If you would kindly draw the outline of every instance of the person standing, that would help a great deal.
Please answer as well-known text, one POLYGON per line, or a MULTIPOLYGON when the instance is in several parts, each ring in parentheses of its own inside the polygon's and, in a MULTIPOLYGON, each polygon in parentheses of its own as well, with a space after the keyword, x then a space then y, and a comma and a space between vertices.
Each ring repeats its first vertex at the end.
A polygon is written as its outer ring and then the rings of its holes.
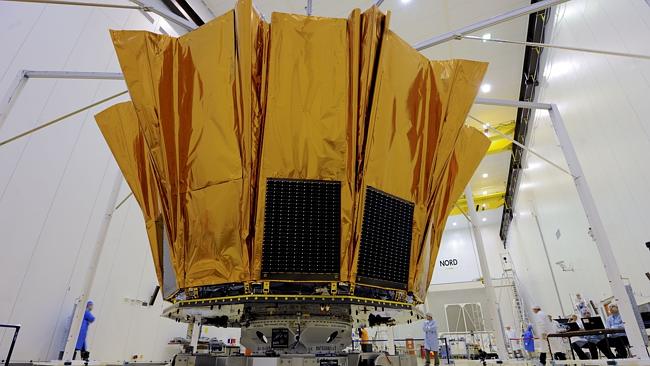
POLYGON ((525 350, 528 352, 528 358, 531 358, 531 354, 535 351, 534 339, 533 328, 532 324, 529 324, 526 329, 526 330, 522 335, 525 350))
POLYGON ((439 365, 438 353, 439 349, 438 331, 437 324, 430 313, 426 313, 426 320, 423 327, 424 333, 425 333, 424 342, 426 365, 429 365, 431 360, 431 352, 433 352, 434 361, 434 365, 439 365))
POLYGON ((76 357, 76 352, 80 351, 82 361, 83 360, 88 361, 89 357, 89 353, 87 350, 87 346, 86 339, 88 331, 89 325, 95 321, 95 318, 92 313, 93 307, 94 305, 92 301, 87 301, 86 308, 81 326, 75 348, 75 353, 73 359, 76 357))
POLYGON ((365 327, 365 325, 361 325, 363 326, 358 330, 360 341, 361 347, 361 351, 365 353, 366 352, 373 352, 373 348, 372 345, 369 340, 369 336, 368 331, 365 327))
POLYGON ((546 354, 548 350, 547 338, 548 334, 553 333, 553 325, 548 315, 543 311, 542 311, 540 306, 536 305, 532 307, 533 317, 533 328, 535 337, 539 339, 539 361, 542 365, 546 365, 546 354))

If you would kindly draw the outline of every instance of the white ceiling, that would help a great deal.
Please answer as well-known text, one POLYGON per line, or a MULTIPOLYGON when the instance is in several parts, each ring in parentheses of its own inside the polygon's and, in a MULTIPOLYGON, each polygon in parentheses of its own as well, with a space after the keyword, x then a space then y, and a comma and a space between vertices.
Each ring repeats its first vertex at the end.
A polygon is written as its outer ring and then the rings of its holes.
POLYGON ((477 196, 482 195, 484 191, 489 192, 486 194, 491 194, 499 192, 503 192, 508 178, 509 164, 511 155, 509 151, 502 153, 487 155, 483 160, 476 171, 471 181, 474 195, 477 196), (483 178, 483 174, 488 174, 488 178, 483 178))

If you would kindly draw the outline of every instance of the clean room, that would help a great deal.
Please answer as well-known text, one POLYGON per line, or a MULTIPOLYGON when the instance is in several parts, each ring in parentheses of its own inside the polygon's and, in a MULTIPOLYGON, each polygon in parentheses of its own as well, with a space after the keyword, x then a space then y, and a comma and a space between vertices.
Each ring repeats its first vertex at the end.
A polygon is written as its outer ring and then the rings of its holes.
POLYGON ((5 365, 333 366, 514 365, 650 365, 650 229, 647 212, 650 201, 650 0, 631 0, 0 0, 0 361, 5 365))

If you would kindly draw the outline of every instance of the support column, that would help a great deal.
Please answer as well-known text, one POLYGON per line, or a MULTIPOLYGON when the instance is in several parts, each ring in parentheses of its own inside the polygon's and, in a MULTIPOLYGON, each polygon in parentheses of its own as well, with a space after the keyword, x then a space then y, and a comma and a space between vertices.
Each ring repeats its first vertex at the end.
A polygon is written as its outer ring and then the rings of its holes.
POLYGON ((553 283, 557 298, 561 313, 562 317, 566 319, 566 316, 558 286, 554 271, 550 260, 550 256, 548 250, 545 238, 538 218, 537 212, 534 208, 532 215, 536 224, 538 230, 545 254, 550 273, 553 283))
POLYGON ((488 265, 485 248, 480 230, 477 225, 479 221, 478 215, 475 208, 471 186, 469 183, 465 189, 465 196, 467 201, 468 213, 471 220, 470 223, 474 236, 482 274, 486 292, 487 299, 486 303, 487 307, 486 312, 491 325, 496 334, 497 352, 500 360, 508 360, 508 353, 506 348, 505 337, 500 314, 500 310, 488 265))
POLYGON ((391 355, 396 355, 396 350, 394 336, 394 326, 388 326, 386 327, 387 347, 388 353, 391 355))
POLYGON ((104 217, 99 230, 93 253, 90 259, 90 263, 86 272, 83 286, 74 312, 70 329, 68 335, 62 360, 67 361, 71 361, 75 350, 76 343, 85 311, 86 306, 95 276, 112 217, 117 201, 123 178, 121 172, 118 170, 115 177, 112 190, 109 197, 104 217))
POLYGON ((644 338, 646 335, 641 332, 643 328, 636 317, 631 300, 623 282, 608 236, 597 208, 589 186, 586 180, 576 153, 557 106, 552 103, 549 113, 551 121, 570 171, 574 177, 574 183, 589 223, 591 232, 605 269, 608 280, 625 325, 625 330, 630 344, 632 356, 644 360, 650 359, 644 338))
POLYGON ((25 70, 21 70, 15 78, 11 85, 9 87, 5 95, 1 101, 0 99, 0 129, 1 129, 14 104, 24 87, 27 81, 25 70))
POLYGON ((195 318, 192 323, 188 324, 188 327, 187 334, 190 339, 190 344, 193 353, 196 353, 198 348, 198 341, 200 337, 201 329, 201 325, 200 318, 195 318))

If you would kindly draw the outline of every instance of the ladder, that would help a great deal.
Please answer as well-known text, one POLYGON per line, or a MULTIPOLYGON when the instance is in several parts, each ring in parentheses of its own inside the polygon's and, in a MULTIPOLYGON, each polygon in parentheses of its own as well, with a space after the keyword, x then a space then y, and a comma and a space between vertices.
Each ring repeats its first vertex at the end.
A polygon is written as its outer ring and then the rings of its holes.
POLYGON ((511 289, 513 315, 513 317, 518 324, 518 328, 521 333, 526 329, 529 323, 525 305, 519 289, 520 289, 520 284, 508 252, 501 253, 501 262, 503 270, 503 278, 506 279, 508 284, 511 289))
POLYGON ((519 323, 519 329, 522 333, 524 331, 529 323, 523 298, 520 294, 519 288, 520 284, 513 268, 505 269, 506 278, 510 279, 511 286, 512 290, 513 308, 515 313, 516 319, 519 323))

